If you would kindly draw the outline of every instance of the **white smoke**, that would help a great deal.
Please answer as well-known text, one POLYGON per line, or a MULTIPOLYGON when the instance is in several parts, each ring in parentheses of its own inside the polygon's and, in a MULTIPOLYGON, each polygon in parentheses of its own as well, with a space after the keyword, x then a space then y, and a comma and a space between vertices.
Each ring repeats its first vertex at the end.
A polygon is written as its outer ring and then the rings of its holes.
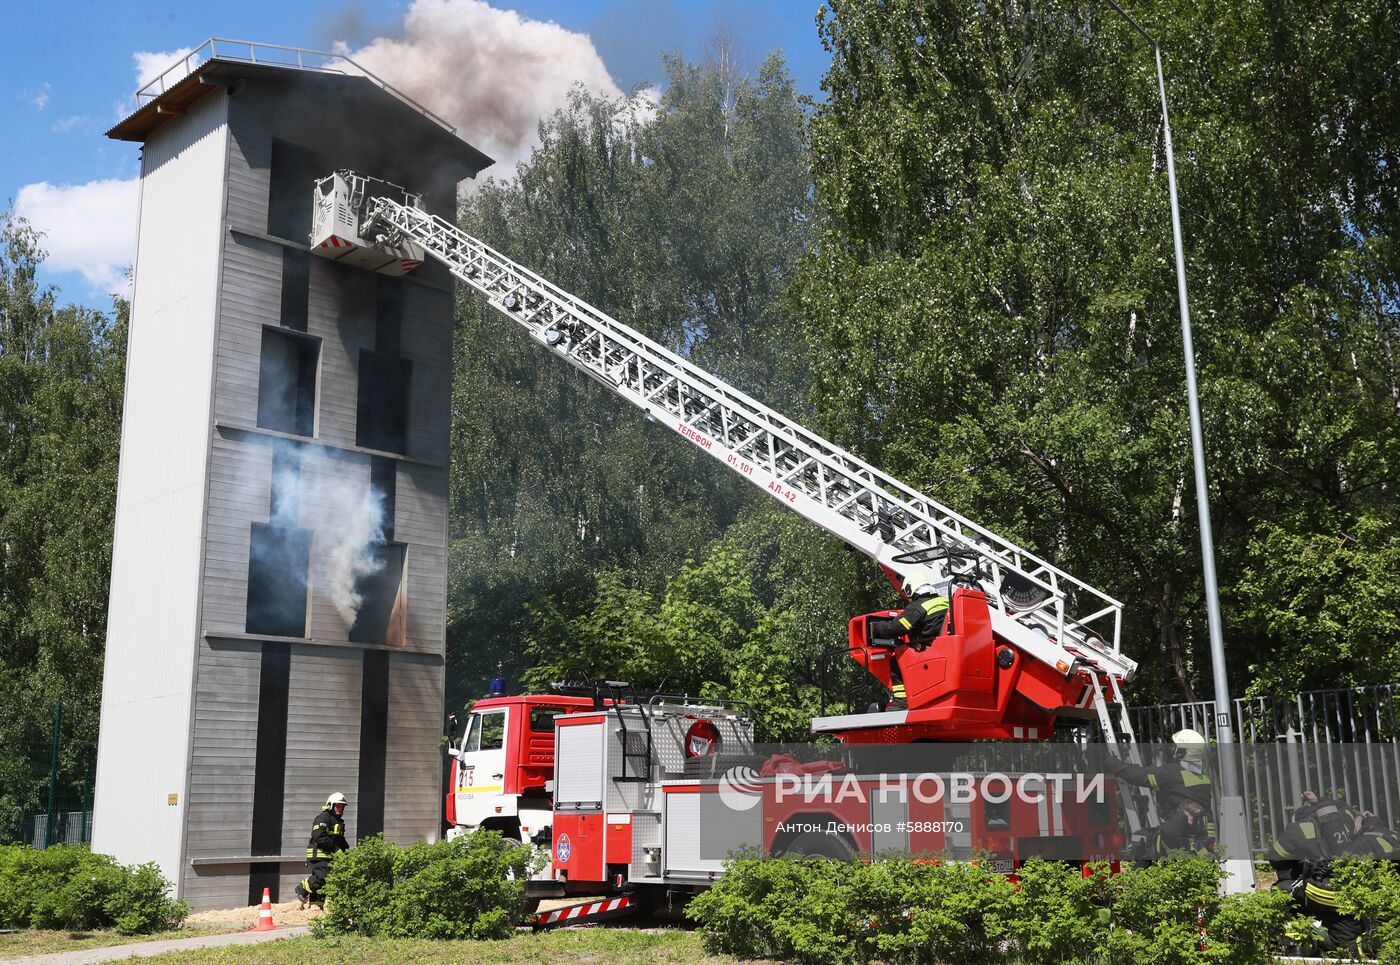
POLYGON ((516 164, 527 158, 536 141, 539 120, 565 105, 574 85, 613 98, 622 96, 588 35, 568 30, 555 23, 529 19, 514 11, 495 8, 483 0, 414 0, 405 16, 401 38, 380 37, 355 50, 339 41, 334 48, 457 126, 460 135, 496 160, 489 173, 501 178, 513 177, 516 164))
POLYGON ((374 550, 384 542, 384 505, 365 482, 357 483, 340 475, 318 475, 308 494, 332 525, 318 527, 316 534, 319 556, 325 561, 320 583, 314 590, 327 596, 347 625, 353 625, 363 602, 357 588, 365 578, 379 571, 383 566, 383 558, 374 550))
POLYGON ((303 475, 300 460, 280 464, 275 460, 271 486, 272 496, 269 523, 274 526, 292 528, 307 527, 315 532, 316 554, 312 566, 313 579, 312 592, 330 601, 347 625, 353 625, 364 601, 356 587, 385 566, 378 549, 384 542, 384 503, 366 481, 324 469, 303 475))

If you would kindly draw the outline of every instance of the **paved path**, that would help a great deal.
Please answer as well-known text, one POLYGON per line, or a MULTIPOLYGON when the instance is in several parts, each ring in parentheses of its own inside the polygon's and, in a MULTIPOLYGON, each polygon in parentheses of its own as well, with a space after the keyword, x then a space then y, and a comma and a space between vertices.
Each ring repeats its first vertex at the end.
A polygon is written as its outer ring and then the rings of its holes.
POLYGON ((216 947, 244 945, 301 936, 309 933, 309 926, 280 927, 271 932, 257 932, 249 931, 158 941, 136 943, 6 960, 5 965, 20 963, 27 965, 80 965, 149 957, 169 952, 216 947))

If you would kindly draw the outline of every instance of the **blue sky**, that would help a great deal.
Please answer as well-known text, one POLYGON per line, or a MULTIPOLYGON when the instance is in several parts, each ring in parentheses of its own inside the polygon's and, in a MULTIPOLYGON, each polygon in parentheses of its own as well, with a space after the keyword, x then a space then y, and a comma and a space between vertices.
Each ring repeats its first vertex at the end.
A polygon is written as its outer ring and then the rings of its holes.
MULTIPOLYGON (((138 54, 148 63, 174 62, 176 52, 216 36, 325 49, 338 40, 392 83, 401 81, 389 72, 406 69, 408 82, 435 57, 450 62, 492 31, 534 46, 558 44, 557 71, 595 88, 623 92, 661 80, 660 51, 676 49, 697 60, 720 26, 736 41, 742 60, 754 66, 773 49, 782 48, 801 89, 816 96, 827 59, 813 27, 818 0, 776 0, 754 5, 722 0, 671 2, 664 0, 493 0, 421 0, 392 3, 344 2, 294 3, 253 0, 221 5, 75 0, 66 3, 29 6, 23 28, 0 32, 0 130, 0 194, 46 231, 50 258, 43 278, 59 286, 65 299, 106 308, 135 242, 135 178, 139 172, 138 146, 101 136, 128 108, 137 83, 138 54)), ((502 80, 501 89, 519 93, 513 114, 495 120, 529 140, 535 124, 528 120, 560 100, 564 76, 502 80)), ((473 132, 471 101, 447 104, 465 137, 493 151, 490 131, 473 132)), ((511 148, 497 130, 495 154, 528 151, 528 142, 511 148)), ((520 63, 520 58, 482 56, 482 63, 520 63)), ((417 78, 425 90, 441 89, 426 72, 417 78)))

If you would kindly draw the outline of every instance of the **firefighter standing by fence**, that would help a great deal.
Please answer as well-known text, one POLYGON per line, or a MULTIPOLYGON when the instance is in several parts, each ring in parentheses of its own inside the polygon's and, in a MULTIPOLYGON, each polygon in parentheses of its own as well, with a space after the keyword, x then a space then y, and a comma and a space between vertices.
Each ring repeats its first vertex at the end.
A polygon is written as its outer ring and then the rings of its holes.
POLYGON ((1142 845, 1143 850, 1136 857, 1149 860, 1162 857, 1173 851, 1184 851, 1204 854, 1213 849, 1215 836, 1213 786, 1205 761, 1206 739, 1198 732, 1187 728, 1172 735, 1176 759, 1173 763, 1150 767, 1134 764, 1110 755, 1106 769, 1114 776, 1136 786, 1147 787, 1153 791, 1161 821, 1142 845))
POLYGON ((309 903, 323 905, 324 899, 322 892, 333 856, 338 853, 349 849, 344 813, 348 802, 344 794, 336 792, 329 796, 324 807, 313 820, 307 851, 308 876, 294 888, 302 909, 309 903))

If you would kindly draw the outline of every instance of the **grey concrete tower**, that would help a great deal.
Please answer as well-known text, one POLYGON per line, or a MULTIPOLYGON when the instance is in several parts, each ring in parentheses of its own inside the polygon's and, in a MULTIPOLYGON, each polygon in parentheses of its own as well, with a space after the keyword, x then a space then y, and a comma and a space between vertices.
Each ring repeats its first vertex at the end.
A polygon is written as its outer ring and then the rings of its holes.
POLYGON ((331 791, 348 794, 351 835, 434 840, 440 827, 440 751, 444 677, 452 291, 450 276, 433 263, 396 279, 308 254, 314 180, 345 167, 422 192, 429 211, 453 218, 457 184, 491 163, 446 125, 392 89, 330 57, 213 41, 140 95, 141 107, 108 136, 143 143, 140 218, 130 335, 95 804, 94 848, 125 861, 156 861, 196 909, 251 903, 266 885, 285 900, 304 873, 304 850, 311 820, 331 791))

